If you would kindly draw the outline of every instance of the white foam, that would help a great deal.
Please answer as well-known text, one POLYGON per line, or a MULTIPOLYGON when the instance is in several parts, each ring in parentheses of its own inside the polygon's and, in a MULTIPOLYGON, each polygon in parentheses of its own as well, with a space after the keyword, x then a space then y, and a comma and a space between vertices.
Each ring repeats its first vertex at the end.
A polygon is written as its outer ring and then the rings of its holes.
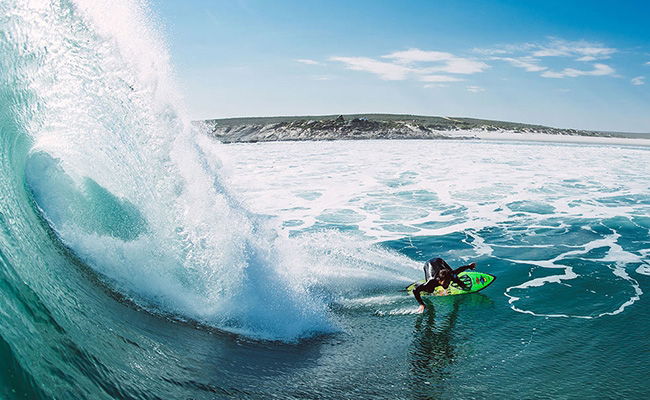
MULTIPOLYGON (((351 210, 364 217, 362 221, 348 221, 347 225, 371 240, 403 239, 405 235, 437 236, 461 231, 471 238, 472 252, 462 254, 462 258, 491 257, 498 248, 552 249, 559 244, 550 242, 537 230, 569 231, 572 220, 599 221, 622 216, 630 219, 637 215, 647 215, 648 207, 642 203, 622 202, 612 205, 607 198, 641 195, 647 192, 648 149, 530 143, 395 141, 341 141, 343 142, 269 143, 250 145, 231 145, 226 148, 237 176, 245 180, 231 182, 253 210, 279 217, 279 221, 300 221, 299 226, 283 229, 286 235, 292 230, 303 231, 313 226, 324 210, 351 210), (538 238, 535 242, 518 245, 510 243, 489 244, 481 235, 482 228, 502 229, 506 239, 525 231, 527 239, 538 238), (399 224, 412 229, 414 233, 395 232, 382 222, 382 209, 388 207, 401 208, 399 224), (321 197, 303 198, 296 193, 317 191, 321 197), (422 197, 413 201, 405 193, 420 193, 422 197), (427 216, 418 217, 420 210, 427 216)), ((574 270, 560 262, 567 257, 578 256, 600 246, 610 247, 609 257, 598 262, 612 266, 613 276, 628 281, 635 294, 613 310, 597 311, 592 315, 573 315, 561 312, 539 316, 589 318, 621 312, 640 297, 638 284, 625 273, 625 266, 639 261, 635 254, 619 250, 614 234, 583 245, 561 245, 569 249, 553 259, 545 261, 510 260, 517 263, 555 269, 561 273, 528 281, 505 290, 515 311, 539 315, 516 307, 517 298, 510 293, 515 289, 522 290, 579 278, 574 270)), ((597 234, 592 227, 584 226, 585 231, 597 234)))
POLYGON ((615 233, 599 240, 594 240, 584 245, 581 249, 565 252, 551 260, 537 261, 525 260, 507 260, 515 263, 528 264, 551 269, 562 269, 564 274, 554 275, 533 279, 516 286, 508 287, 505 291, 512 309, 516 311, 536 316, 591 319, 609 315, 615 315, 623 312, 625 308, 638 301, 643 293, 637 281, 629 276, 624 268, 626 264, 640 261, 638 256, 624 250, 616 242, 620 235, 615 233), (556 283, 563 284, 565 280, 570 280, 578 278, 571 267, 560 265, 560 261, 574 255, 586 254, 594 248, 609 247, 608 253, 604 258, 592 260, 614 265, 611 269, 613 274, 629 282, 635 294, 624 302, 616 309, 592 315, 552 314, 537 313, 532 311, 518 308, 515 304, 521 298, 509 294, 513 289, 524 290, 530 288, 543 286, 550 283, 556 283))
POLYGON ((388 311, 385 311, 379 310, 374 313, 378 316, 390 316, 409 315, 413 315, 420 314, 420 312, 417 307, 413 306, 409 307, 403 308, 400 308, 388 311))
POLYGON ((357 308, 373 306, 382 305, 386 305, 393 304, 397 302, 401 302, 405 300, 406 296, 404 295, 396 296, 398 295, 378 295, 380 296, 375 296, 356 298, 344 299, 339 303, 343 306, 347 308, 357 308))
POLYGON ((231 182, 233 188, 241 192, 250 208, 265 214, 276 215, 283 220, 301 221, 300 229, 310 228, 325 210, 351 210, 364 219, 352 223, 368 236, 383 240, 399 238, 405 235, 382 227, 382 207, 403 208, 398 222, 419 235, 438 235, 466 231, 475 232, 485 227, 496 226, 513 218, 513 213, 529 219, 528 228, 543 227, 539 220, 556 214, 565 218, 592 218, 601 219, 638 213, 642 206, 631 204, 623 204, 613 207, 594 201, 594 194, 600 193, 602 197, 645 192, 647 185, 645 181, 647 150, 632 148, 581 147, 573 145, 502 143, 419 141, 397 142, 379 141, 341 142, 266 143, 230 145, 225 149, 233 163, 232 168, 237 178, 231 182), (552 206, 555 210, 549 215, 509 210, 507 204, 523 200, 552 206), (408 201, 401 193, 419 191, 435 197, 433 201, 408 201), (318 192, 321 197, 306 199, 296 194, 310 191, 318 192), (447 208, 460 210, 442 215, 447 208), (439 225, 420 226, 435 220, 439 225), (409 178, 399 178, 406 172, 412 173, 409 178), (395 186, 388 185, 391 181, 402 182, 395 186))
POLYGON ((648 264, 646 263, 639 266, 636 270, 637 273, 643 275, 650 275, 650 264, 648 264))

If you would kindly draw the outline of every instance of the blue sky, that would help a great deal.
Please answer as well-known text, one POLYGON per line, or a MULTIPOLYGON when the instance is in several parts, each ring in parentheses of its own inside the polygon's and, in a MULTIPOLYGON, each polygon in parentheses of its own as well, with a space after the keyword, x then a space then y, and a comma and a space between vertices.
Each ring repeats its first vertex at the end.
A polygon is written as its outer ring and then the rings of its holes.
POLYGON ((172 61, 192 119, 240 116, 306 115, 373 112, 476 117, 587 129, 650 132, 650 1, 473 1, 357 1, 151 0, 151 6, 167 39, 172 61))

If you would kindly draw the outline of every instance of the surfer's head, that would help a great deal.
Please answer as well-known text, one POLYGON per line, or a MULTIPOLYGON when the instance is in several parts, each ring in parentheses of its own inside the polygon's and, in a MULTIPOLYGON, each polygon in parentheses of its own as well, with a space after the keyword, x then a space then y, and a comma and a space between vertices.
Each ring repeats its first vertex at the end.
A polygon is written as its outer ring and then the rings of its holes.
POLYGON ((449 271, 446 269, 441 269, 438 273, 437 278, 439 282, 445 281, 449 276, 449 271))

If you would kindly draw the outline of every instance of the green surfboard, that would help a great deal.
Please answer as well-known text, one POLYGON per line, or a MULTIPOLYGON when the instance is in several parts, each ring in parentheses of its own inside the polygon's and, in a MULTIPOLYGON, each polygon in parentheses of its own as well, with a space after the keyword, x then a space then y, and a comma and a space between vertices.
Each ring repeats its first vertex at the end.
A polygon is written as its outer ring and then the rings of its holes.
MULTIPOLYGON (((434 289, 433 293, 421 292, 421 296, 444 296, 464 294, 477 292, 489 286, 496 278, 495 276, 490 274, 472 271, 464 271, 458 275, 459 279, 471 289, 467 290, 461 289, 458 285, 452 282, 446 290, 440 286, 438 286, 434 289)), ((409 294, 411 294, 417 285, 426 282, 422 280, 409 285, 406 289, 409 294)))

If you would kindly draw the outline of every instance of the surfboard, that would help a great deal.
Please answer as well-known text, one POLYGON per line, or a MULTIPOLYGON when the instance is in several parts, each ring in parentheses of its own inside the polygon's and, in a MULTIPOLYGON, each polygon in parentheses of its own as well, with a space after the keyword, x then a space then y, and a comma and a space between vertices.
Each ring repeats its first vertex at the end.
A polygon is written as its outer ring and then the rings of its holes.
MULTIPOLYGON (((496 278, 495 276, 487 273, 472 271, 465 271, 458 274, 459 279, 469 287, 469 290, 463 290, 456 283, 452 282, 446 290, 440 286, 437 286, 432 293, 425 292, 421 292, 421 296, 444 296, 465 294, 477 292, 489 286, 496 278)), ((411 294, 417 285, 426 282, 422 280, 409 285, 406 289, 409 294, 411 294)))

